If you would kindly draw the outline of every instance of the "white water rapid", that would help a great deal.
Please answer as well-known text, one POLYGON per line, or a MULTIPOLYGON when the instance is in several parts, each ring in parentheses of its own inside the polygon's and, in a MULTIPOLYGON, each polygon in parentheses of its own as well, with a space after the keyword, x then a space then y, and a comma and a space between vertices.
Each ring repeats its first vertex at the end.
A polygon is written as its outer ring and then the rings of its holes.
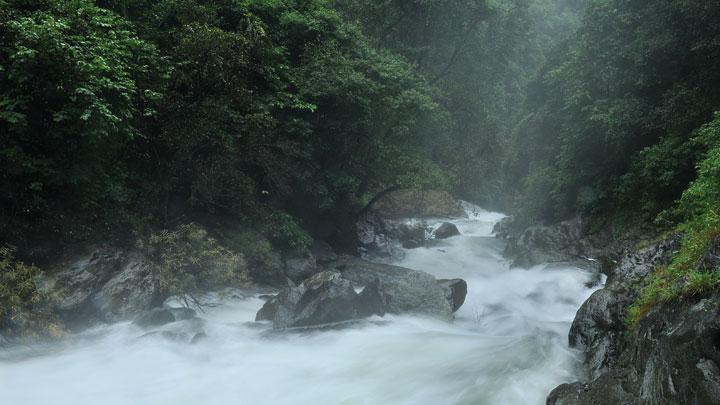
POLYGON ((577 268, 538 266, 530 270, 511 269, 501 256, 502 243, 491 236, 492 227, 503 215, 477 210, 467 219, 453 221, 463 234, 428 247, 411 250, 396 264, 433 273, 440 278, 464 278, 468 284, 468 297, 453 323, 410 316, 386 316, 383 322, 365 322, 347 329, 301 334, 266 335, 265 330, 249 325, 263 301, 256 297, 227 299, 201 316, 206 319, 206 338, 194 344, 180 343, 157 336, 139 338, 144 332, 129 323, 98 327, 80 335, 69 343, 39 348, 15 348, 0 352, 0 405, 160 405, 369 404, 486 404, 490 405, 545 404, 545 397, 554 386, 575 379, 579 354, 567 348, 567 335, 576 310, 593 291, 585 286, 594 276, 577 268))

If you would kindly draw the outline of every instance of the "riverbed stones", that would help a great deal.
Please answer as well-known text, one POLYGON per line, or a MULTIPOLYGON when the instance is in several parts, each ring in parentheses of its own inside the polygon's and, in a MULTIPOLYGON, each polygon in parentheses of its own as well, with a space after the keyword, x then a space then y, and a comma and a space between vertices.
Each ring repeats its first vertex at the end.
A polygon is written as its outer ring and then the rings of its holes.
POLYGON ((445 239, 456 236, 460 235, 460 232, 457 227, 453 224, 448 222, 443 222, 433 233, 435 239, 445 239))
POLYGON ((430 274, 400 267, 369 262, 354 257, 342 256, 325 271, 315 275, 296 286, 290 286, 265 303, 256 316, 256 321, 272 321, 275 329, 298 327, 318 326, 367 317, 373 315, 383 316, 387 313, 398 314, 416 314, 451 319, 452 315, 463 303, 467 292, 467 284, 462 280, 437 280, 430 274), (363 288, 359 295, 356 289, 363 288))
POLYGON ((287 288, 265 304, 256 316, 256 320, 272 320, 274 329, 282 329, 296 327, 305 327, 330 324, 361 318, 358 302, 358 295, 349 281, 342 278, 340 273, 336 272, 325 271, 317 274, 297 286, 287 288))
POLYGON ((396 314, 405 313, 411 313, 428 315, 446 318, 451 318, 455 303, 463 302, 467 291, 460 288, 452 289, 436 280, 434 276, 424 272, 391 265, 371 262, 348 256, 343 256, 335 265, 336 269, 342 273, 343 277, 351 281, 354 286, 368 286, 377 279, 381 282, 381 290, 386 297, 387 303, 387 312, 396 314))

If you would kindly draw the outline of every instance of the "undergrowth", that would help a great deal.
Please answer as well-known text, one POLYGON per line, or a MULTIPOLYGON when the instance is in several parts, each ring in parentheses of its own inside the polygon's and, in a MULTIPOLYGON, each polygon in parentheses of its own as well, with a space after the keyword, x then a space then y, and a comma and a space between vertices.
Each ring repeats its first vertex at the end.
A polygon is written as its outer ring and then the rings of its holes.
POLYGON ((676 228, 677 232, 683 235, 680 247, 667 266, 658 266, 648 278, 638 298, 631 306, 628 313, 628 325, 632 330, 657 305, 668 303, 695 296, 703 295, 715 290, 720 286, 720 269, 711 261, 705 260, 710 249, 720 242, 720 114, 717 114, 713 122, 702 127, 696 134, 695 141, 706 147, 708 151, 705 157, 698 166, 698 177, 684 193, 677 207, 671 212, 667 212, 658 220, 664 220, 668 216, 680 218, 681 222, 676 228))

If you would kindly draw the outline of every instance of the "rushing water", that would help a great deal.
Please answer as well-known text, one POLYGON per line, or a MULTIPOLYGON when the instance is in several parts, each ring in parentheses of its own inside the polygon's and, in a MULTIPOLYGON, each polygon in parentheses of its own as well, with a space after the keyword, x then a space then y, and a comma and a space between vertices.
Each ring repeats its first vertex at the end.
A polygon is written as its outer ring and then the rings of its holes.
POLYGON ((576 268, 538 266, 530 270, 510 269, 500 254, 503 245, 491 236, 492 225, 503 216, 476 209, 469 219, 453 221, 463 234, 427 248, 411 250, 396 264, 429 272, 441 278, 464 278, 468 283, 468 297, 453 323, 410 316, 386 316, 381 323, 371 320, 347 329, 304 334, 267 335, 266 331, 250 324, 262 302, 258 297, 228 299, 205 313, 207 338, 191 345, 154 336, 138 338, 144 333, 127 322, 88 331, 62 347, 44 347, 42 353, 29 356, 10 352, 0 353, 0 405, 205 404, 543 404, 550 389, 576 377, 577 354, 567 348, 567 334, 575 312, 592 291, 585 286, 593 275, 576 268))

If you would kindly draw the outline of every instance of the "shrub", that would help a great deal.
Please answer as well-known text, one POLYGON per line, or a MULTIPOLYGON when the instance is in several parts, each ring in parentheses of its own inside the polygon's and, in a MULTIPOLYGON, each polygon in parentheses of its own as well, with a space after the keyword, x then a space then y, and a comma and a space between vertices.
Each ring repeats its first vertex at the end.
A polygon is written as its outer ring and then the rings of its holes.
POLYGON ((301 226, 296 218, 284 212, 276 211, 269 215, 265 223, 263 232, 274 245, 282 249, 304 249, 309 247, 312 243, 312 238, 301 226))
POLYGON ((217 240, 209 236, 206 230, 193 223, 180 226, 173 231, 163 230, 150 236, 147 240, 139 242, 139 247, 146 252, 152 263, 152 269, 160 281, 162 293, 167 296, 177 295, 189 303, 200 306, 196 295, 223 287, 244 285, 248 281, 246 264, 243 256, 220 245, 217 240))
POLYGON ((25 337, 61 337, 64 333, 63 328, 56 318, 50 307, 48 297, 39 291, 36 281, 41 274, 40 270, 35 266, 26 264, 15 258, 15 248, 11 246, 0 246, 0 330, 7 330, 10 335, 25 337))

